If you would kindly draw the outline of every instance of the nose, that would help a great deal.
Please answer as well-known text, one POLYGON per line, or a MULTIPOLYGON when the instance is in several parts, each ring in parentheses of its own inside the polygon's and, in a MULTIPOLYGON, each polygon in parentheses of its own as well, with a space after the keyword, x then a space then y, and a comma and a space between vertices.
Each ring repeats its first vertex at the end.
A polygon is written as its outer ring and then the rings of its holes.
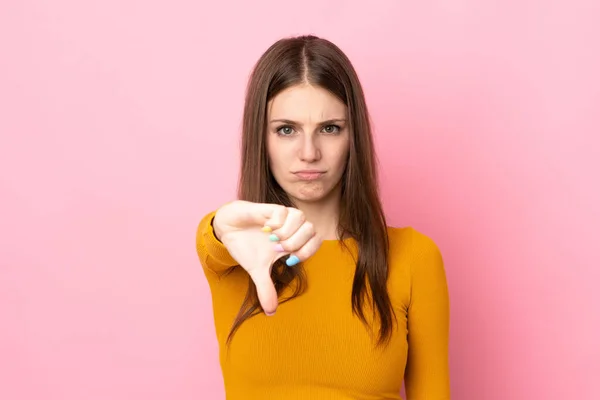
POLYGON ((319 160, 321 156, 321 153, 317 143, 314 137, 310 135, 306 135, 303 139, 301 145, 299 157, 304 162, 314 162, 319 160))

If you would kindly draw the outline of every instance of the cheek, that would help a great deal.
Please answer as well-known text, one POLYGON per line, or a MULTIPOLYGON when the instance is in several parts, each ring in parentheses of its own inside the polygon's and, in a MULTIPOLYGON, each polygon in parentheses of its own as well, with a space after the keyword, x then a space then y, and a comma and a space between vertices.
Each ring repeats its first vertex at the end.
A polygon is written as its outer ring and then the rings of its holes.
POLYGON ((276 153, 275 147, 273 141, 270 137, 271 136, 267 136, 266 143, 267 156, 272 163, 273 157, 276 153))
POLYGON ((270 136, 267 140, 267 152, 270 158, 284 162, 287 160, 293 160, 294 156, 298 155, 298 147, 300 142, 296 140, 283 140, 279 138, 270 136))
POLYGON ((335 163, 336 169, 342 170, 345 168, 348 156, 349 148, 347 145, 342 148, 336 148, 333 157, 335 163))
POLYGON ((277 174, 277 170, 281 168, 284 162, 285 158, 283 149, 277 145, 276 141, 272 140, 267 140, 267 153, 273 174, 277 174))

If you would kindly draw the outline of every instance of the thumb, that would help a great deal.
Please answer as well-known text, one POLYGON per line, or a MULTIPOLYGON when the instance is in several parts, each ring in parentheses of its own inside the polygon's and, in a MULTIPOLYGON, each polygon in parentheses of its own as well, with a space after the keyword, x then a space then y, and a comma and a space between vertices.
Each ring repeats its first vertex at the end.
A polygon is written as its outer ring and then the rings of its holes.
POLYGON ((278 305, 278 298, 276 290, 269 273, 269 268, 260 268, 251 272, 250 276, 256 286, 258 299, 264 311, 267 315, 271 315, 275 313, 278 305))

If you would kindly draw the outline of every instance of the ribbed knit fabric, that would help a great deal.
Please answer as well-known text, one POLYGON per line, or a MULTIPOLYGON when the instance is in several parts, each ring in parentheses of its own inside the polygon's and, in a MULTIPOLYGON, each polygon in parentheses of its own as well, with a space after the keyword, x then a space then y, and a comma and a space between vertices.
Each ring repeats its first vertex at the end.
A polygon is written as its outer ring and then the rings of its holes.
POLYGON ((197 252, 212 294, 215 327, 220 349, 220 361, 228 400, 362 399, 366 400, 399 399, 404 377, 408 400, 450 400, 448 353, 449 321, 449 297, 442 258, 437 246, 430 238, 412 228, 388 228, 390 240, 390 268, 388 289, 397 319, 397 327, 387 347, 377 348, 368 329, 351 311, 351 295, 357 247, 353 239, 344 240, 351 250, 351 254, 336 241, 325 241, 317 252, 303 264, 308 282, 307 290, 300 296, 280 304, 274 316, 269 317, 262 313, 244 321, 228 346, 225 340, 243 301, 248 283, 248 274, 239 266, 227 274, 223 273, 237 264, 222 243, 215 238, 211 223, 214 211, 202 218, 197 231, 197 252))

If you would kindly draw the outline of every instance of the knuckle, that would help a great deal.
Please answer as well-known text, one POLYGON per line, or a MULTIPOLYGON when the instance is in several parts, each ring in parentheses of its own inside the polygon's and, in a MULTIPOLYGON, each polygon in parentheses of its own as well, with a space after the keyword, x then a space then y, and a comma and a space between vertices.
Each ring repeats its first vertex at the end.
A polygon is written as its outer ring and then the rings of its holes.
POLYGON ((299 259, 304 260, 305 260, 311 257, 316 251, 316 249, 314 245, 313 247, 313 243, 309 242, 296 251, 294 254, 296 254, 299 259))
POLYGON ((287 215, 288 211, 288 210, 285 206, 281 205, 277 205, 276 210, 277 213, 281 215, 287 215))
POLYGON ((297 219, 298 217, 299 222, 302 224, 304 224, 306 221, 305 217, 303 213, 299 213, 297 219))
POLYGON ((294 252, 300 248, 301 247, 299 243, 298 244, 298 239, 294 237, 290 237, 281 243, 285 250, 290 252, 294 252))
POLYGON ((280 228, 283 224, 285 221, 287 217, 287 211, 286 207, 279 205, 277 205, 274 210, 272 219, 274 227, 280 228))
POLYGON ((305 260, 309 258, 310 256, 310 251, 304 247, 293 253, 295 255, 301 260, 305 260))
POLYGON ((291 207, 287 207, 287 213, 291 216, 299 217, 303 217, 304 215, 304 213, 300 210, 296 208, 291 207))
POLYGON ((314 232, 314 224, 309 221, 305 221, 307 222, 304 222, 305 229, 310 232, 314 232))

